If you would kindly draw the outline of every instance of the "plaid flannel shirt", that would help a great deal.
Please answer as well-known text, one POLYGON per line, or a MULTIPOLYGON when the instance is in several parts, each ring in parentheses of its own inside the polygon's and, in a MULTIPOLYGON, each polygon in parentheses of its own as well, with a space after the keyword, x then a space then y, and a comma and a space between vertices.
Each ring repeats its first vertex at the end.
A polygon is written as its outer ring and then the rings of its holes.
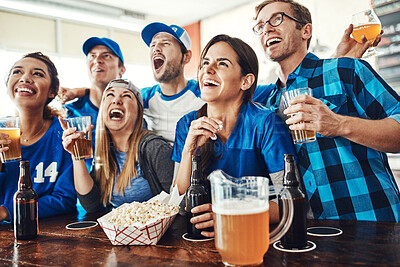
MULTIPOLYGON (((310 143, 295 145, 299 160, 299 164, 307 194, 315 218, 322 219, 337 219, 383 221, 400 221, 400 198, 399 191, 389 166, 386 154, 356 143, 342 137, 327 137, 317 133, 317 140, 310 143)), ((338 114, 374 120, 386 118, 391 118, 400 123, 400 97, 372 68, 368 63, 362 60, 347 58, 341 58, 322 60, 309 52, 298 68, 288 76, 286 91, 296 88, 307 87, 312 88, 313 96, 321 100, 334 112, 338 114)), ((276 111, 283 108, 280 104, 281 94, 278 81, 275 86, 266 86, 260 91, 255 93, 255 100, 276 111)))

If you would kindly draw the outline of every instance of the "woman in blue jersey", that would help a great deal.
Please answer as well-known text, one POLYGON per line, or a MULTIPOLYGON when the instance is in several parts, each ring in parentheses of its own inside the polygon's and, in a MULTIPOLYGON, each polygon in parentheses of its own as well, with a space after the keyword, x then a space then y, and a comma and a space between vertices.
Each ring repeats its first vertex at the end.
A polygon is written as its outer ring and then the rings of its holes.
MULTIPOLYGON (((269 176, 274 183, 282 183, 284 164, 284 154, 290 153, 294 154, 293 144, 290 136, 283 123, 275 113, 251 101, 257 83, 258 73, 258 63, 256 55, 251 47, 239 39, 230 37, 226 35, 218 35, 211 39, 202 52, 198 74, 198 81, 201 91, 201 97, 206 103, 200 110, 192 112, 184 116, 178 123, 176 129, 176 137, 172 159, 180 164, 174 183, 178 185, 180 193, 184 193, 190 184, 191 164, 191 154, 200 153, 205 177, 214 170, 221 169, 232 176, 239 177, 251 175, 264 176, 269 176)), ((213 225, 212 214, 209 212, 192 218, 192 223, 196 223, 196 228, 205 228, 213 225)), ((275 221, 279 218, 278 206, 274 202, 270 207, 271 221, 275 221)), ((193 209, 192 212, 211 211, 211 203, 193 209)), ((212 232, 201 232, 206 236, 213 236, 212 232)))
MULTIPOLYGON (((118 79, 110 82, 105 89, 100 106, 96 129, 96 144, 94 161, 90 175, 83 160, 73 160, 75 183, 75 187, 82 206, 89 212, 94 212, 105 206, 117 207, 124 203, 129 203, 135 201, 143 202, 164 190, 168 192, 171 185, 174 168, 174 163, 171 159, 172 146, 163 138, 143 129, 143 101, 139 89, 129 81, 124 79, 118 79)), ((72 140, 80 137, 75 128, 66 129, 66 123, 62 122, 65 129, 63 140, 64 148, 72 154, 73 153, 72 140)))
MULTIPOLYGON (((57 70, 51 60, 40 52, 28 54, 14 64, 9 73, 7 80, 8 93, 16 107, 19 115, 21 136, 21 159, 30 161, 30 171, 34 189, 38 195, 38 206, 39 218, 49 216, 71 212, 75 210, 76 202, 76 194, 74 189, 72 163, 69 155, 62 147, 62 130, 57 118, 60 114, 57 110, 51 108, 49 104, 57 94, 59 86, 57 70)), ((0 221, 13 221, 13 196, 17 189, 19 174, 19 162, 0 163, 0 221)), ((8 150, 9 139, 7 134, 0 134, 1 152, 8 150)))

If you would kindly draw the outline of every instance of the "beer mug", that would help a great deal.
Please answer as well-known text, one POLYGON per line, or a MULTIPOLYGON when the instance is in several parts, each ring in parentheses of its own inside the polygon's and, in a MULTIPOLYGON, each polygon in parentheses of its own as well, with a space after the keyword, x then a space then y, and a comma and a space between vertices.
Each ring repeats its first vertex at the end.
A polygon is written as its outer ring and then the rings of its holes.
POLYGON ((212 207, 214 218, 215 245, 222 258, 222 262, 226 265, 254 265, 261 264, 270 244, 280 239, 287 231, 291 225, 293 217, 293 203, 290 194, 287 190, 276 190, 283 199, 287 199, 290 201, 283 201, 282 211, 282 217, 278 226, 270 233, 269 230, 269 195, 275 192, 275 187, 269 184, 269 178, 252 176, 238 178, 232 177, 220 170, 216 170, 210 174, 208 178, 211 184, 212 207))

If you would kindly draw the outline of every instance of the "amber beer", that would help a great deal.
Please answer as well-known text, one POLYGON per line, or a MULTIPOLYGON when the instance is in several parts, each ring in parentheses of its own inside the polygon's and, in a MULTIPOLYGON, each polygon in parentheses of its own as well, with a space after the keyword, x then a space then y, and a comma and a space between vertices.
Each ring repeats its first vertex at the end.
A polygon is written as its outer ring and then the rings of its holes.
POLYGON ((92 142, 90 139, 86 139, 80 138, 79 139, 75 139, 73 142, 74 156, 75 160, 85 159, 92 158, 93 155, 92 142))
MULTIPOLYGON (((291 132, 292 138, 295 144, 305 143, 315 141, 316 139, 316 132, 311 130, 291 130, 291 132)), ((288 117, 291 117, 293 115, 288 115, 288 117)), ((304 122, 299 122, 302 123, 306 123, 304 122)))
POLYGON ((362 42, 361 38, 363 34, 372 44, 376 38, 377 35, 380 34, 381 30, 381 25, 378 23, 369 23, 367 24, 361 25, 354 27, 352 33, 353 37, 358 43, 362 43, 362 42))
POLYGON ((21 155, 20 134, 20 129, 18 128, 0 128, 0 132, 3 133, 8 134, 11 141, 11 143, 7 145, 9 149, 7 151, 0 153, 1 159, 2 162, 15 161, 21 160, 21 155))
POLYGON ((215 226, 215 245, 221 256, 224 264, 231 265, 253 265, 262 263, 264 254, 267 252, 269 244, 269 212, 268 207, 261 207, 257 201, 250 201, 244 205, 243 202, 232 200, 225 200, 223 204, 223 208, 213 207, 215 226))

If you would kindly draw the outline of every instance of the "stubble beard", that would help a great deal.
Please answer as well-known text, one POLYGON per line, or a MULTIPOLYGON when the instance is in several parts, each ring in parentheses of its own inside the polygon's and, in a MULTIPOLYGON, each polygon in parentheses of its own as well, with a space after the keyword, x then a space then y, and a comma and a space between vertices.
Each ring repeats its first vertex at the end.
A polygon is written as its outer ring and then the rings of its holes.
POLYGON ((157 78, 154 72, 154 76, 155 80, 159 83, 166 83, 170 82, 174 80, 182 74, 183 66, 182 68, 183 60, 183 56, 179 64, 173 64, 169 62, 165 62, 165 68, 164 73, 160 76, 162 77, 157 78))

